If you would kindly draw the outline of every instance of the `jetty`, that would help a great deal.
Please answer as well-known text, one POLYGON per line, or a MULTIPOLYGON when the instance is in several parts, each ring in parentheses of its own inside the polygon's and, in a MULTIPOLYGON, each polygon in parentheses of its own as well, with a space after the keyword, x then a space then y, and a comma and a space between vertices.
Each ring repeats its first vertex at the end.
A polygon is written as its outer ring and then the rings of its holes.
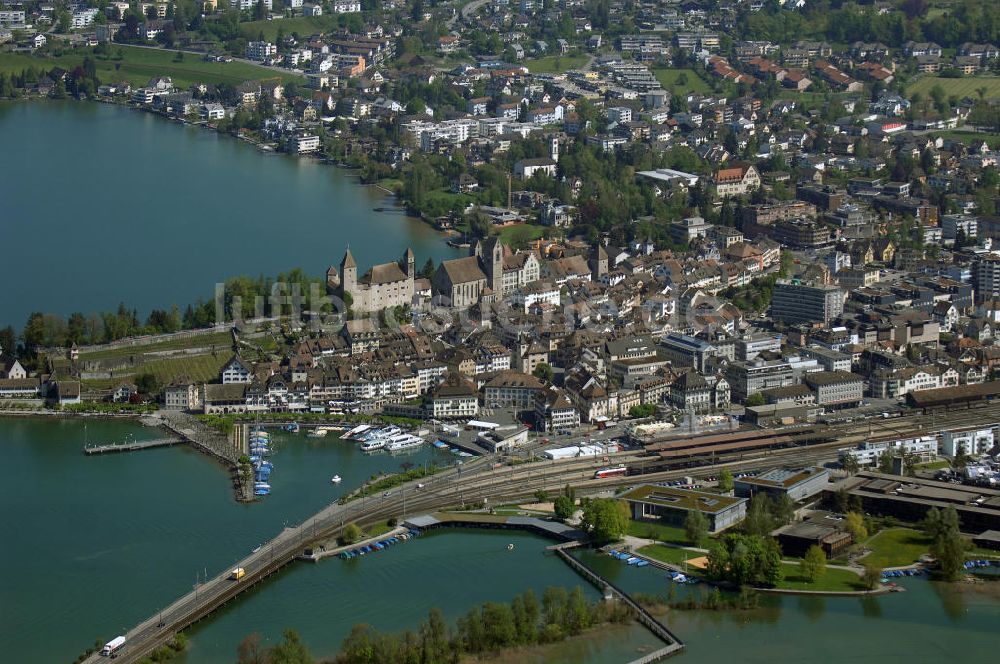
POLYGON ((663 624, 624 591, 609 581, 583 562, 567 553, 567 549, 581 546, 581 542, 575 541, 548 547, 548 549, 560 557, 574 570, 604 594, 606 598, 619 599, 629 606, 635 613, 637 620, 665 643, 664 647, 631 662, 628 664, 649 664, 660 661, 681 652, 684 648, 684 643, 663 624))
POLYGON ((92 445, 84 447, 84 454, 88 456, 106 454, 137 451, 161 447, 166 447, 176 445, 182 443, 182 439, 175 437, 166 437, 149 440, 92 445))

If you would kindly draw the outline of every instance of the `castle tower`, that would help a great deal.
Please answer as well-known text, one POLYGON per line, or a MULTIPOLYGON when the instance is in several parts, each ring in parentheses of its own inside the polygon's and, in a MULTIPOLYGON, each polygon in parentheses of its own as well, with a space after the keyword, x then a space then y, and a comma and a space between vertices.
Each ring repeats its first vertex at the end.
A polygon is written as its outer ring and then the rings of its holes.
POLYGON ((404 255, 404 271, 406 276, 411 280, 415 278, 415 257, 411 247, 407 249, 404 255))
POLYGON ((340 283, 340 276, 336 267, 331 265, 326 272, 327 289, 328 293, 335 293, 341 284, 340 283))
POLYGON ((340 265, 341 279, 341 292, 349 292, 353 295, 357 289, 357 265, 349 248, 348 248, 340 265))

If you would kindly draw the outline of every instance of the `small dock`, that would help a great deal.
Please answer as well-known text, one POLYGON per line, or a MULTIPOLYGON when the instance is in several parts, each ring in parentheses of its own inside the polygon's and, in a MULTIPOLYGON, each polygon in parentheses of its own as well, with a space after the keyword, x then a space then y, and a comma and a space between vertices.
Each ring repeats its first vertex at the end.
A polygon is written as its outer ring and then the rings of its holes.
POLYGON ((684 649, 684 643, 664 625, 620 588, 616 586, 581 561, 567 553, 566 549, 580 546, 580 542, 571 542, 563 544, 555 545, 547 548, 566 562, 570 567, 604 593, 606 598, 618 598, 626 604, 635 612, 637 620, 665 643, 665 647, 633 661, 628 664, 650 664, 660 661, 677 654, 684 649))
POLYGON ((154 448, 171 446, 179 444, 183 441, 179 438, 174 438, 160 438, 152 440, 105 444, 88 446, 84 447, 84 454, 88 456, 97 455, 137 451, 154 448))

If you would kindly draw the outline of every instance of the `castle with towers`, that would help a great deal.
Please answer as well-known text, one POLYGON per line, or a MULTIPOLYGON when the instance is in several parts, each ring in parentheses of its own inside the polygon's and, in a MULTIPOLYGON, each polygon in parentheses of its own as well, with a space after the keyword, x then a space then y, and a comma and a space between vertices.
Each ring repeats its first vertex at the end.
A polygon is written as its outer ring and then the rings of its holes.
POLYGON ((401 264, 395 262, 375 265, 359 279, 357 275, 358 266, 349 248, 341 261, 339 273, 332 265, 327 272, 327 291, 348 303, 355 313, 366 314, 400 306, 408 306, 412 304, 415 291, 414 284, 416 273, 413 250, 408 247, 402 258, 401 264))
MULTIPOLYGON (((540 280, 541 265, 537 255, 530 251, 514 251, 494 237, 475 242, 468 257, 442 261, 431 279, 432 295, 456 308, 466 308, 484 302, 496 302, 525 285, 540 280)), ((332 266, 326 271, 327 292, 347 302, 355 313, 366 314, 414 303, 416 270, 413 251, 408 248, 399 263, 376 264, 359 279, 357 263, 348 248, 338 269, 332 266)))

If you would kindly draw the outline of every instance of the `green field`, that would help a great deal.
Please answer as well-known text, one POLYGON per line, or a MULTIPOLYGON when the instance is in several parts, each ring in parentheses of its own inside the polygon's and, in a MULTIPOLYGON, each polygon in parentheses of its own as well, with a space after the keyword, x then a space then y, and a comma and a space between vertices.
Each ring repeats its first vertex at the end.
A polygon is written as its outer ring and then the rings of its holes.
POLYGON ((247 80, 273 78, 278 77, 285 81, 298 80, 295 74, 285 74, 244 62, 221 63, 204 61, 198 54, 185 53, 183 61, 175 62, 176 51, 152 49, 115 45, 114 50, 121 48, 124 55, 122 60, 101 59, 102 56, 93 56, 92 49, 81 48, 57 57, 42 57, 26 54, 0 53, 0 72, 19 73, 26 68, 47 69, 58 66, 68 70, 80 65, 87 56, 95 57, 98 78, 104 83, 126 79, 134 85, 144 85, 152 78, 158 76, 170 76, 177 88, 186 88, 197 82, 212 84, 223 83, 237 85, 247 80))
POLYGON ((499 231, 498 235, 506 244, 520 245, 537 239, 543 237, 546 230, 545 226, 529 224, 517 224, 504 227, 499 231))
POLYGON ((706 93, 711 91, 709 84, 705 81, 692 70, 688 69, 657 68, 652 71, 663 88, 672 91, 677 84, 677 79, 682 73, 686 75, 688 81, 683 86, 679 86, 677 92, 686 92, 690 91, 698 93, 706 93))
POLYGON ((836 568, 827 568, 823 576, 815 582, 810 582, 800 574, 798 565, 785 563, 783 567, 784 577, 776 587, 781 589, 838 592, 850 592, 866 590, 861 578, 855 573, 849 570, 836 568))
POLYGON ((680 548, 664 546, 659 544, 654 544, 641 547, 638 552, 650 558, 666 563, 679 565, 690 559, 702 557, 703 553, 680 548))
POLYGON ((316 17, 296 17, 269 21, 265 20, 243 23, 239 26, 241 33, 249 39, 257 39, 262 32, 266 40, 274 42, 279 29, 283 30, 285 35, 291 35, 296 32, 302 39, 320 32, 327 32, 339 26, 339 17, 335 15, 324 15, 316 17))
MULTIPOLYGON (((931 135, 935 137, 941 137, 947 140, 953 140, 968 144, 975 140, 984 140, 992 149, 996 149, 1000 148, 1000 136, 994 133, 955 130, 953 131, 947 131, 933 132, 931 135)), ((918 464, 917 469, 921 468, 926 469, 929 464, 918 464)), ((950 465, 946 462, 937 462, 946 464, 941 468, 950 465)))
POLYGON ((987 89, 985 98, 1000 97, 1000 77, 990 76, 971 76, 960 78, 945 78, 930 76, 924 76, 915 80, 906 87, 907 96, 911 96, 916 92, 920 92, 926 99, 934 85, 940 85, 948 95, 956 95, 961 98, 966 97, 978 99, 978 88, 983 87, 987 89))
POLYGON ((659 523, 630 520, 626 534, 636 537, 686 545, 690 543, 683 528, 675 527, 659 523))
POLYGON ((560 73, 568 70, 580 68, 588 62, 589 56, 580 54, 582 55, 556 55, 533 59, 525 59, 522 64, 527 67, 531 73, 560 73))
POLYGON ((139 345, 80 353, 80 360, 87 360, 104 359, 118 357, 124 357, 137 354, 189 348, 199 348, 215 346, 225 348, 232 347, 232 335, 229 331, 200 335, 193 337, 176 339, 143 345, 139 345))
POLYGON ((921 555, 928 552, 931 542, 923 533, 912 529, 904 528, 890 528, 882 531, 867 541, 864 545, 872 551, 862 558, 862 563, 880 568, 905 566, 917 562, 921 555))

